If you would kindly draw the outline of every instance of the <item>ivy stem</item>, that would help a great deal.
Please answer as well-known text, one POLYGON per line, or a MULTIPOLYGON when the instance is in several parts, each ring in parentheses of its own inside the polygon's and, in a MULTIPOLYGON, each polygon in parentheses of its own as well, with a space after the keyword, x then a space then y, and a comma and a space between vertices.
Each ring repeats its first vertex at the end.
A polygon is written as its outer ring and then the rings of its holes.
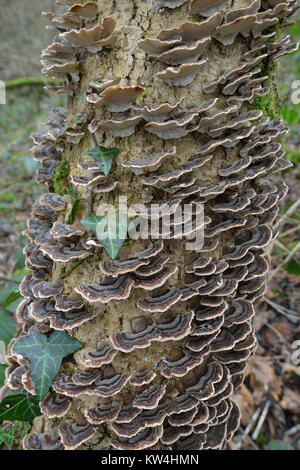
POLYGON ((63 274, 61 275, 59 279, 65 279, 67 277, 85 261, 85 259, 83 259, 79 261, 75 264, 68 270, 63 274))
POLYGON ((90 190, 89 199, 89 205, 88 210, 89 208, 89 214, 93 213, 92 212, 93 204, 93 194, 92 190, 90 190))
POLYGON ((16 284, 20 284, 20 281, 12 280, 12 279, 1 276, 0 279, 1 280, 7 282, 13 283, 16 284))
POLYGON ((93 143, 96 147, 98 146, 95 136, 93 133, 90 133, 91 139, 93 143))

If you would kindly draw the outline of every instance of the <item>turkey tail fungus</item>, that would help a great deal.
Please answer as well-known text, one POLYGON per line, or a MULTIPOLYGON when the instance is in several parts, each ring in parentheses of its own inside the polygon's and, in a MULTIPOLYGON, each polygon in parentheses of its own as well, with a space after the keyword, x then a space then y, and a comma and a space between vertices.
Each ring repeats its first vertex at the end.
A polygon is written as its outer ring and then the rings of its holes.
POLYGON ((279 137, 289 131, 281 119, 267 113, 264 103, 273 98, 274 60, 295 50, 298 46, 277 32, 292 24, 290 16, 298 9, 296 0, 242 0, 232 1, 168 0, 84 2, 67 0, 56 2, 65 6, 65 14, 44 14, 56 32, 55 40, 42 54, 43 74, 60 79, 56 86, 45 86, 50 93, 67 94, 67 107, 51 109, 47 132, 33 134, 33 156, 40 163, 35 180, 48 186, 48 191, 34 205, 24 233, 28 238, 26 265, 31 272, 22 282, 21 291, 25 299, 18 309, 19 334, 8 346, 6 384, 13 390, 24 388, 34 395, 28 359, 14 351, 15 344, 35 329, 46 334, 63 329, 83 344, 83 349, 64 359, 50 391, 40 404, 42 416, 37 418, 23 443, 24 450, 118 449, 123 450, 159 449, 180 450, 223 449, 239 427, 240 411, 232 396, 243 380, 249 357, 255 353, 256 339, 252 322, 257 302, 264 296, 268 265, 267 248, 277 234, 272 227, 287 188, 274 174, 290 167, 279 142, 279 137), (144 221, 153 218, 162 223, 151 227, 151 237, 128 238, 115 255, 109 256, 104 244, 83 221, 103 204, 117 206, 119 197, 127 197, 128 206, 143 204, 137 213, 144 221), (185 206, 184 236, 180 238, 177 229, 181 222, 175 212, 185 206), (194 247, 186 244, 201 229, 204 242, 194 247), (196 216, 200 203, 204 210, 202 224, 196 216), (170 217, 170 225, 163 225, 162 212, 170 217))

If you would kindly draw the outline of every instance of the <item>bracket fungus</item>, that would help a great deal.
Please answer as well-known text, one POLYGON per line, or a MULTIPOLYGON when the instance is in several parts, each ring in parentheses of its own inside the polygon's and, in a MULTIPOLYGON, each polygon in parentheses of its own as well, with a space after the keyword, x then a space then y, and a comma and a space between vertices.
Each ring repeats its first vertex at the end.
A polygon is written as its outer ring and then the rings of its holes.
MULTIPOLYGON (((34 204, 24 234, 29 240, 24 252, 29 273, 22 281, 20 291, 25 298, 17 309, 18 337, 27 336, 33 325, 41 332, 68 331, 83 344, 83 349, 64 361, 50 391, 40 404, 45 424, 44 433, 36 423, 23 442, 24 450, 100 449, 139 450, 184 450, 223 449, 239 427, 240 413, 233 394, 242 383, 248 360, 255 353, 256 341, 253 323, 257 302, 264 294, 269 265, 266 249, 276 235, 274 224, 280 203, 288 188, 273 175, 291 166, 278 139, 289 131, 282 120, 266 116, 256 103, 271 90, 266 84, 271 61, 296 49, 289 36, 275 37, 277 25, 287 26, 298 5, 294 0, 251 0, 234 5, 224 0, 158 0, 154 2, 135 2, 134 10, 103 2, 99 18, 99 2, 60 0, 66 11, 60 14, 45 13, 56 35, 51 45, 42 52, 42 73, 62 79, 62 84, 45 86, 49 92, 68 95, 67 108, 54 108, 45 124, 47 129, 33 134, 33 156, 39 165, 35 179, 49 188, 34 204), (126 195, 135 208, 136 221, 151 222, 148 238, 126 239, 114 259, 109 260, 102 241, 90 236, 79 218, 85 213, 96 219, 98 206, 112 203, 120 195, 126 195), (102 159, 106 159, 105 150, 119 151, 108 176, 102 171, 97 156, 92 161, 82 156, 96 133, 102 159), (139 23, 139 18, 148 17, 152 21, 139 23), (76 191, 78 205, 74 206, 73 196, 76 191), (83 103, 78 98, 83 92, 86 98, 83 103)), ((27 359, 13 351, 14 338, 8 348, 5 388, 36 394, 27 359)))

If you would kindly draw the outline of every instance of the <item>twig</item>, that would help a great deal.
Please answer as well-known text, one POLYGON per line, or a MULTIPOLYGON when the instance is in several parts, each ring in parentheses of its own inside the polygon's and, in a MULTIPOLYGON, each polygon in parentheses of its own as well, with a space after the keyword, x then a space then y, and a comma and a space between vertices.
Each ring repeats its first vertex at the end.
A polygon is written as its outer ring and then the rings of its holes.
POLYGON ((295 227, 291 228, 288 230, 284 232, 279 236, 282 238, 283 238, 299 230, 300 230, 300 224, 299 224, 295 227))
POLYGON ((281 249, 284 251, 289 253, 289 249, 286 247, 280 242, 278 241, 280 240, 275 240, 274 244, 275 242, 275 246, 276 245, 281 249))
POLYGON ((276 273, 293 258, 296 253, 300 248, 300 242, 297 243, 297 244, 289 254, 283 261, 282 263, 278 265, 276 269, 272 271, 268 279, 268 281, 273 278, 276 273))
POLYGON ((1 280, 7 282, 13 283, 16 284, 20 284, 20 281, 12 280, 12 279, 1 276, 0 279, 1 280))
POLYGON ((96 148, 98 146, 95 136, 93 133, 90 133, 90 136, 92 141, 96 148))
POLYGON ((61 275, 59 279, 65 279, 67 277, 85 261, 85 259, 83 259, 79 261, 74 265, 67 271, 63 274, 61 275))
POLYGON ((241 426, 240 425, 239 429, 243 437, 244 437, 248 440, 255 450, 260 450, 259 448, 249 435, 245 433, 245 432, 241 426))
POLYGON ((93 213, 92 212, 93 206, 93 192, 94 191, 90 190, 89 199, 89 207, 88 205, 89 214, 93 213))
POLYGON ((287 436, 291 435, 300 431, 300 424, 298 424, 294 426, 285 432, 285 436, 287 436))
POLYGON ((271 402, 269 401, 271 400, 267 400, 260 417, 256 427, 251 437, 252 437, 253 440, 256 440, 259 434, 265 420, 269 410, 271 402))
POLYGON ((277 335, 281 342, 286 344, 286 342, 284 338, 281 334, 274 326, 267 322, 266 325, 269 328, 277 335))
POLYGON ((274 229, 276 229, 284 222, 286 218, 293 214, 297 208, 300 204, 300 197, 298 200, 294 202, 294 203, 285 213, 274 225, 274 229))
POLYGON ((36 85, 40 86, 47 85, 47 84, 54 85, 58 84, 59 80, 55 80, 51 78, 47 77, 20 77, 22 78, 17 78, 9 80, 5 83, 7 89, 9 89, 22 86, 27 86, 36 85))
POLYGON ((292 311, 274 302, 267 298, 265 298, 265 301, 275 310, 279 313, 284 315, 287 316, 293 316, 297 318, 299 318, 300 313, 292 311))
POLYGON ((259 415, 261 411, 260 407, 259 409, 258 407, 253 414, 247 426, 244 431, 244 434, 247 435, 249 434, 252 428, 256 422, 259 415))

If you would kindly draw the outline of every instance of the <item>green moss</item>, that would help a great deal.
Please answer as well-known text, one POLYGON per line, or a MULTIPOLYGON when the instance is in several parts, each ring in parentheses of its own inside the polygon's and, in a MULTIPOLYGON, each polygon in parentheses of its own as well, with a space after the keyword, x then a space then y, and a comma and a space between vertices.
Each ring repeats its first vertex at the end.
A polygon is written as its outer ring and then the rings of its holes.
POLYGON ((69 164, 66 162, 62 162, 56 170, 55 174, 53 178, 54 187, 56 194, 63 196, 69 193, 71 187, 69 182, 70 168, 69 164))
POLYGON ((202 16, 198 14, 194 14, 193 17, 193 21, 196 22, 201 22, 203 18, 202 16))
POLYGON ((278 102, 277 90, 271 89, 269 93, 263 96, 255 98, 254 101, 254 109, 260 110, 262 111, 264 116, 268 116, 272 119, 280 118, 282 115, 282 111, 280 106, 278 102))
POLYGON ((274 61, 269 66, 265 60, 262 63, 261 72, 257 73, 257 77, 262 76, 268 75, 268 79, 262 82, 262 86, 270 88, 270 92, 264 96, 258 97, 254 99, 254 109, 261 110, 264 116, 268 116, 272 119, 281 118, 283 110, 282 111, 283 100, 280 92, 277 73, 278 69, 278 61, 274 61))

